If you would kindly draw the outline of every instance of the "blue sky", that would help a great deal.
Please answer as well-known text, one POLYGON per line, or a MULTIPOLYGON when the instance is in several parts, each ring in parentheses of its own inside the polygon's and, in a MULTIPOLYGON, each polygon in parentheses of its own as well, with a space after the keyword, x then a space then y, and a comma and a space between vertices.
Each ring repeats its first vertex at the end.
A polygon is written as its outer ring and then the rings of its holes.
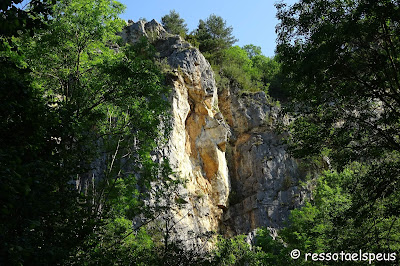
MULTIPOLYGON (((261 47, 264 55, 269 56, 273 56, 276 43, 275 25, 279 22, 276 18, 276 10, 274 6, 275 0, 247 0, 243 1, 221 0, 186 1, 182 0, 145 0, 140 1, 118 0, 126 6, 126 12, 120 16, 126 20, 131 19, 136 22, 140 18, 145 18, 148 20, 155 19, 160 22, 162 16, 168 14, 170 10, 175 9, 186 22, 190 31, 197 27, 199 19, 205 19, 211 14, 215 14, 220 16, 226 20, 228 26, 233 26, 233 35, 239 40, 235 45, 242 46, 248 44, 253 44, 261 47)), ((290 5, 296 2, 296 0, 283 0, 290 5)))

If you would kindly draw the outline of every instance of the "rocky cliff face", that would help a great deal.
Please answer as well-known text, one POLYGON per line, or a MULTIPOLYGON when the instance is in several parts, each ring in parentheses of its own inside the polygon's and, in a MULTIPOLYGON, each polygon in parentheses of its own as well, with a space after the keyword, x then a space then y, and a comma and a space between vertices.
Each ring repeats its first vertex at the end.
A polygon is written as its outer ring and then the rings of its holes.
MULTIPOLYGON (((211 66, 200 52, 178 36, 167 33, 155 20, 147 23, 141 21, 129 24, 121 34, 125 41, 135 43, 142 36, 146 36, 154 45, 159 53, 160 60, 165 60, 172 69, 170 76, 172 89, 171 96, 172 129, 168 145, 163 150, 164 156, 168 157, 175 172, 187 182, 181 189, 187 203, 185 207, 174 211, 175 229, 176 237, 184 241, 188 239, 189 233, 200 235, 212 231, 224 234, 248 233, 259 226, 281 227, 287 219, 290 210, 301 204, 304 194, 297 185, 299 173, 296 162, 288 155, 274 130, 275 123, 280 119, 277 107, 270 106, 263 92, 240 95, 239 89, 227 88, 217 88, 211 66)), ((195 243, 201 244, 202 240, 196 237, 195 243)))
POLYGON ((219 90, 220 108, 230 127, 232 134, 228 145, 227 159, 231 184, 230 205, 222 218, 228 234, 236 234, 247 233, 258 227, 265 226, 272 228, 281 228, 288 219, 289 212, 302 204, 308 194, 298 186, 299 180, 304 173, 300 171, 295 160, 286 152, 285 147, 281 142, 282 137, 276 131, 277 123, 284 123, 285 118, 279 115, 279 108, 270 104, 264 92, 260 92, 248 94, 239 92, 239 88, 219 90))

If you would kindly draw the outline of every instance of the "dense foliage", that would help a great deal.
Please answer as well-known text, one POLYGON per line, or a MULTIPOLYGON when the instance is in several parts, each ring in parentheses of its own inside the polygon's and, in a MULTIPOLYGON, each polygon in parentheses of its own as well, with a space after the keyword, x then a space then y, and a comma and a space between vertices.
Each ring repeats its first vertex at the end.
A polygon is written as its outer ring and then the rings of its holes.
POLYGON ((19 32, 23 32, 33 34, 34 30, 35 29, 43 27, 45 23, 49 18, 51 14, 51 8, 55 1, 53 0, 33 0, 29 2, 29 9, 18 8, 18 5, 21 5, 23 1, 21 0, 3 0, 0 4, 0 34, 2 38, 8 38, 15 35, 19 32))
MULTIPOLYGON (((123 22, 117 17, 124 8, 120 3, 103 0, 81 1, 58 1, 56 5, 46 11, 52 17, 47 21, 43 20, 23 32, 15 26, 10 34, 6 32, 1 35, 1 97, 1 137, 0 142, 1 188, 1 264, 56 264, 61 262, 75 264, 96 263, 96 256, 101 256, 101 263, 119 263, 146 248, 146 234, 132 236, 131 220, 134 216, 142 215, 144 221, 151 219, 159 209, 145 208, 144 203, 151 182, 162 179, 167 189, 172 180, 167 179, 170 173, 168 164, 160 165, 151 160, 150 154, 163 138, 168 127, 165 120, 160 128, 168 104, 162 97, 169 92, 163 84, 163 78, 153 59, 154 52, 145 40, 134 47, 119 47, 116 33, 120 32, 123 22), (141 245, 131 247, 123 252, 133 239, 141 239, 141 245), (95 172, 96 164, 102 164, 99 172, 95 172), (121 243, 116 251, 114 243, 121 243)), ((14 7, 1 10, 12 18, 22 12, 30 18, 34 14, 41 19, 42 15, 33 9, 15 11, 14 7)))
POLYGON ((212 14, 204 21, 200 19, 198 27, 195 31, 196 38, 199 43, 199 47, 202 52, 205 53, 217 54, 223 50, 228 48, 238 40, 232 35, 233 28, 230 26, 226 26, 226 21, 222 17, 212 14))
POLYGON ((383 0, 343 1, 304 0, 289 7, 283 4, 278 4, 278 17, 281 21, 278 27, 279 41, 277 49, 282 66, 282 70, 293 101, 293 115, 297 116, 290 128, 292 136, 289 142, 294 155, 305 158, 319 156, 327 158, 330 171, 321 176, 317 187, 315 200, 301 210, 293 212, 291 232, 296 234, 286 240, 303 250, 334 251, 340 250, 353 251, 361 249, 371 252, 399 252, 400 223, 398 219, 400 207, 399 172, 399 114, 400 110, 399 91, 400 44, 399 40, 400 26, 400 7, 398 1, 383 0))
MULTIPOLYGON (((166 231, 153 223, 154 219, 167 212, 176 201, 170 202, 180 181, 170 179, 171 173, 167 162, 161 165, 151 159, 151 154, 167 135, 168 125, 165 96, 168 92, 163 83, 163 77, 154 60, 155 51, 145 38, 134 46, 123 45, 117 34, 124 24, 118 17, 124 8, 120 3, 103 0, 64 0, 52 6, 50 2, 32 1, 29 9, 19 9, 12 1, 2 7, 1 64, 1 143, 0 154, 1 176, 1 264, 40 264, 103 265, 124 264, 147 265, 204 265, 252 263, 265 264, 270 257, 260 249, 252 250, 242 236, 232 239, 220 238, 217 249, 209 254, 191 250, 183 250, 181 244, 170 240, 168 216, 163 216, 166 231), (144 204, 150 193, 156 205, 144 204)), ((230 47, 234 40, 231 34, 232 28, 218 29, 226 27, 222 19, 214 15, 205 21, 205 31, 200 33, 199 43, 204 47, 213 43, 220 45, 221 49, 209 50, 210 59, 223 60, 226 67, 221 73, 247 90, 256 84, 261 86, 262 71, 255 68, 252 59, 257 58, 260 62, 265 58, 260 53, 253 55, 239 47, 230 47), (240 64, 246 64, 245 72, 239 70, 240 64)), ((177 13, 172 12, 162 21, 171 33, 186 34, 186 26, 177 13)))
POLYGON ((199 48, 206 58, 211 63, 216 76, 218 86, 222 88, 230 86, 238 87, 243 91, 263 91, 268 92, 269 88, 271 89, 271 94, 275 99, 285 100, 285 94, 281 92, 281 85, 280 66, 274 58, 269 58, 261 54, 261 48, 252 44, 241 47, 232 45, 238 40, 233 36, 233 28, 227 25, 226 21, 222 17, 212 14, 205 20, 200 20, 197 28, 185 37, 193 45, 199 48))
POLYGON ((187 36, 188 30, 187 25, 177 12, 175 10, 171 10, 170 13, 162 17, 161 20, 164 29, 173 34, 180 35, 183 37, 187 36))
POLYGON ((219 87, 238 87, 245 91, 264 91, 274 98, 287 101, 284 106, 294 119, 287 129, 290 133, 288 143, 293 155, 319 164, 318 178, 307 181, 315 187, 312 198, 300 209, 291 211, 290 224, 273 240, 268 229, 259 229, 253 245, 248 244, 245 236, 215 238, 216 248, 208 253, 186 249, 170 238, 171 218, 167 214, 157 223, 151 223, 179 202, 177 191, 180 181, 174 178, 166 160, 162 163, 152 160, 152 153, 168 136, 167 93, 164 78, 155 61, 155 50, 145 38, 133 46, 123 44, 117 34, 125 23, 118 17, 124 7, 116 1, 95 0, 34 1, 25 9, 16 7, 21 1, 9 0, 0 4, 0 159, 0 264, 11 265, 116 265, 295 265, 308 264, 303 260, 292 260, 289 255, 290 250, 298 249, 302 252, 351 252, 400 253, 400 192, 399 188, 400 164, 399 116, 400 112, 400 7, 398 1, 390 0, 341 1, 337 0, 302 0, 292 6, 277 3, 279 20, 277 58, 263 56, 260 47, 254 45, 234 46, 233 29, 220 17, 213 14, 199 22, 198 28, 189 34, 185 22, 175 10, 162 18, 163 25, 171 34, 180 34, 201 50, 213 66, 219 87), (156 204, 145 204, 150 195, 156 204))
MULTIPOLYGON (((170 222, 164 214, 165 230, 153 223, 154 219, 167 212, 172 204, 177 205, 175 194, 180 181, 171 179, 171 171, 167 162, 161 165, 151 159, 151 154, 167 135, 168 127, 165 96, 168 92, 163 83, 163 77, 154 60, 155 51, 145 38, 134 46, 123 45, 117 35, 124 24, 118 17, 124 7, 118 3, 102 0, 64 0, 53 6, 44 2, 32 1, 29 9, 2 7, 5 30, 1 34, 1 123, 0 154, 1 176, 1 227, 0 263, 10 265, 34 264, 39 265, 112 265, 116 264, 153 265, 222 265, 249 261, 261 264, 266 256, 260 249, 254 254, 242 236, 231 240, 220 239, 217 250, 209 254, 184 249, 169 237, 170 222), (144 204, 150 193, 155 204, 144 204), (37 10, 35 5, 44 7, 37 10)), ((254 71, 245 51, 240 48, 227 48, 223 56, 239 65, 245 59, 249 64, 248 72, 254 71)))

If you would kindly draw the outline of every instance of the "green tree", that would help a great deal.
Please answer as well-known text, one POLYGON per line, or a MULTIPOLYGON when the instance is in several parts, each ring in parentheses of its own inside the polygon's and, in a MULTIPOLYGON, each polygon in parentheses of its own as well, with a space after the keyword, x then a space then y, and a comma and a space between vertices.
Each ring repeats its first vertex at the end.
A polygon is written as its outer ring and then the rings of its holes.
POLYGON ((182 35, 180 36, 184 37, 187 35, 188 31, 187 25, 185 22, 175 10, 171 10, 169 14, 162 17, 161 19, 163 27, 169 32, 173 34, 182 35))
POLYGON ((269 95, 275 99, 282 101, 286 101, 287 97, 287 92, 282 86, 282 76, 280 64, 275 58, 270 58, 265 56, 261 54, 256 54, 251 57, 253 64, 254 68, 258 69, 261 77, 261 80, 266 88, 268 88, 269 95))
MULTIPOLYGON (((0 81, 0 94, 2 99, 0 121, 0 199, 2 203, 0 209, 0 264, 9 265, 17 265, 31 263, 53 262, 55 257, 63 256, 57 236, 64 234, 64 247, 70 247, 72 238, 63 222, 66 218, 66 214, 70 214, 69 218, 78 228, 81 224, 74 214, 80 212, 79 208, 74 208, 76 200, 67 204, 65 199, 71 196, 77 197, 76 193, 66 190, 61 191, 56 188, 57 179, 53 177, 63 175, 56 166, 58 158, 57 154, 51 154, 56 150, 55 142, 51 140, 52 128, 57 118, 46 104, 38 87, 34 84, 31 75, 33 69, 26 63, 24 55, 16 41, 16 37, 26 34, 31 35, 45 27, 45 21, 51 13, 51 6, 44 2, 31 0, 30 9, 22 9, 17 7, 18 1, 3 1, 0 7, 1 14, 0 59, 1 76, 0 81), (56 233, 51 227, 58 222, 60 230, 56 233), (63 213, 57 212, 57 208, 63 208, 63 213)), ((81 232, 75 232, 75 236, 79 236, 81 232)))
MULTIPOLYGON (((151 182, 171 174, 167 163, 162 166, 152 160, 150 154, 164 137, 161 124, 168 104, 162 97, 169 92, 163 85, 163 78, 152 58, 154 51, 145 39, 135 47, 119 47, 117 34, 124 23, 117 17, 124 8, 120 3, 103 0, 81 1, 57 1, 46 27, 33 28, 34 36, 20 34, 10 42, 3 42, 2 59, 1 96, 6 102, 2 106, 0 162, 1 168, 1 264, 58 264, 67 261, 72 264, 88 263, 85 257, 92 258, 101 251, 112 263, 119 263, 130 254, 143 254, 139 246, 130 246, 126 255, 122 250, 133 241, 147 241, 146 235, 133 237, 132 217, 141 213, 148 220, 155 211, 144 206, 144 200, 148 195, 151 182), (120 249, 110 248, 118 242, 120 249)), ((142 251, 151 247, 144 243, 142 251)), ((163 126, 166 130, 168 124, 165 120, 163 126)), ((162 193, 157 191, 156 197, 161 197, 162 193)))
POLYGON ((230 83, 240 86, 242 90, 247 91, 256 91, 262 89, 263 85, 260 81, 261 77, 259 69, 253 67, 253 63, 251 59, 247 55, 246 51, 238 46, 234 46, 229 48, 222 51, 222 55, 221 57, 220 64, 213 68, 219 68, 219 72, 223 77, 228 79, 230 83))
POLYGON ((316 187, 313 193, 313 200, 305 204, 301 209, 293 210, 290 217, 290 226, 280 231, 280 235, 288 245, 289 250, 296 248, 301 250, 303 254, 307 252, 318 252, 318 253, 330 251, 335 252, 341 248, 347 252, 352 251, 354 247, 351 239, 355 237, 356 232, 360 233, 351 222, 351 220, 346 220, 346 212, 350 211, 352 198, 349 187, 345 188, 352 180, 355 176, 354 170, 348 168, 342 173, 326 171, 321 175, 317 181, 316 187))
MULTIPOLYGON (((287 8, 285 4, 278 4, 278 17, 281 21, 277 28, 278 32, 278 57, 282 64, 283 75, 287 77, 286 86, 290 89, 297 117, 290 129, 292 134, 291 145, 294 155, 303 157, 320 156, 323 151, 329 159, 331 167, 340 171, 353 162, 361 162, 367 167, 365 171, 357 173, 351 184, 354 195, 351 199, 350 210, 344 213, 345 221, 352 223, 361 235, 351 234, 351 246, 372 250, 399 250, 398 241, 399 230, 398 219, 400 206, 398 200, 400 193, 398 182, 400 175, 398 170, 400 146, 399 135, 400 88, 399 84, 400 48, 399 36, 400 28, 399 2, 390 0, 368 1, 339 1, 305 0, 287 8)), ((344 219, 333 220, 336 226, 344 219)), ((343 230, 344 235, 349 230, 343 230)))
POLYGON ((232 34, 233 30, 232 26, 227 26, 225 21, 222 17, 212 14, 204 21, 200 19, 199 24, 194 34, 199 44, 200 51, 216 55, 223 50, 231 47, 234 43, 238 41, 232 34))
POLYGON ((59 181, 65 178, 63 171, 57 166, 61 159, 56 152, 57 146, 56 141, 52 141, 52 127, 58 122, 57 117, 47 105, 38 89, 33 83, 29 69, 22 69, 12 62, 2 63, 1 89, 0 93, 3 101, 1 105, 0 158, 0 197, 2 204, 0 208, 0 229, 1 233, 0 254, 0 263, 5 265, 12 264, 28 264, 54 263, 65 256, 64 251, 79 243, 82 231, 70 232, 70 223, 75 223, 74 227, 78 228, 83 224, 79 217, 81 210, 76 203, 77 193, 68 189, 66 184, 59 181))
POLYGON ((217 242, 216 247, 212 255, 211 265, 273 265, 269 259, 269 255, 261 251, 261 249, 257 247, 252 247, 245 241, 246 235, 239 235, 231 238, 227 238, 219 237, 217 242))
MULTIPOLYGON (((317 181, 316 187, 313 193, 313 200, 307 203, 300 209, 291 211, 290 221, 290 225, 280 231, 280 235, 286 244, 289 251, 295 248, 301 250, 302 254, 307 253, 338 252, 342 251, 349 252, 353 252, 371 250, 376 253, 381 253, 392 254, 400 249, 398 242, 400 238, 399 228, 400 224, 398 220, 384 214, 387 210, 387 202, 380 200, 370 204, 368 209, 369 215, 363 214, 361 219, 355 219, 351 213, 354 212, 354 205, 357 205, 358 198, 360 194, 364 194, 363 187, 357 188, 355 183, 360 181, 362 173, 368 174, 369 168, 356 163, 344 169, 342 172, 330 171, 324 171, 317 181), (381 243, 383 237, 387 243, 381 243)), ((390 264, 388 255, 386 255, 385 264, 390 264)), ((392 260, 392 264, 397 263, 392 260)))
MULTIPOLYGON (((49 31, 45 31, 33 39, 26 52, 31 55, 31 64, 35 66, 34 77, 43 90, 49 102, 60 115, 60 126, 63 130, 56 135, 60 140, 61 147, 59 152, 63 159, 63 167, 70 172, 69 178, 74 177, 80 191, 88 203, 86 215, 98 226, 89 225, 90 231, 81 246, 77 246, 77 256, 70 259, 80 261, 98 255, 109 256, 110 262, 116 263, 128 256, 112 243, 119 243, 123 247, 129 239, 125 235, 131 235, 133 228, 120 227, 114 234, 108 231, 116 221, 130 220, 141 214, 143 221, 151 219, 155 211, 144 204, 150 190, 151 183, 161 177, 168 177, 170 172, 167 164, 161 167, 151 159, 151 154, 164 136, 159 124, 166 117, 167 102, 161 97, 169 92, 162 84, 163 78, 153 60, 154 50, 145 39, 133 47, 118 47, 117 35, 123 24, 118 16, 122 10, 122 5, 116 2, 95 0, 91 1, 72 1, 60 2, 55 8, 49 31), (93 177, 98 181, 90 181, 89 176, 93 177)), ((160 191, 155 198, 161 197, 160 191)), ((167 128, 166 120, 163 127, 167 128)))
POLYGON ((215 63, 215 56, 211 56, 211 62, 214 62, 213 68, 217 75, 217 81, 221 87, 231 84, 238 86, 244 91, 263 91, 267 92, 276 99, 281 100, 286 99, 283 97, 285 92, 282 90, 281 83, 281 78, 280 65, 275 59, 264 56, 261 52, 261 48, 250 44, 241 48, 238 46, 233 46, 222 51, 218 57, 218 63, 215 63))
POLYGON ((246 52, 249 58, 251 59, 256 56, 260 56, 262 54, 261 47, 253 45, 254 44, 247 44, 249 45, 245 45, 243 48, 246 52))
POLYGON ((19 0, 4 0, 0 5, 0 34, 2 38, 5 38, 13 36, 18 36, 18 32, 28 32, 32 34, 34 29, 43 28, 51 13, 51 8, 55 1, 51 0, 47 1, 37 0, 33 0, 29 1, 29 8, 22 8, 18 5, 23 1, 19 0))

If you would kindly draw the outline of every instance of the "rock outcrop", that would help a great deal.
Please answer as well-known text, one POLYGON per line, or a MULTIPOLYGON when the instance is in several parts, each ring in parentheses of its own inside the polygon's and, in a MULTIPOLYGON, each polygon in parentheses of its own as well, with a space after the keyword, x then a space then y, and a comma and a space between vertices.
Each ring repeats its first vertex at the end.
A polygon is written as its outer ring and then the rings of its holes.
MULTIPOLYGON (((143 36, 147 37, 154 45, 158 51, 160 60, 166 61, 171 68, 170 75, 172 90, 170 97, 171 104, 172 130, 168 144, 163 150, 163 155, 168 157, 172 167, 177 174, 186 180, 186 186, 181 188, 181 192, 187 205, 174 213, 176 238, 187 241, 190 232, 199 235, 212 231, 224 234, 248 233, 257 227, 264 226, 280 228, 287 219, 289 210, 301 204, 304 194, 297 185, 299 176, 296 161, 290 157, 281 143, 279 135, 274 132, 274 123, 279 119, 277 106, 272 108, 263 92, 239 96, 239 90, 217 88, 213 72, 210 65, 198 49, 193 47, 179 36, 167 33, 160 24, 154 20, 147 23, 141 21, 129 24, 121 34, 125 42, 135 43, 143 36)), ((202 244, 200 237, 190 243, 202 244)))
POLYGON ((250 232, 256 228, 264 226, 275 228, 281 228, 288 219, 290 210, 300 206, 307 196, 306 192, 298 186, 299 180, 304 174, 299 169, 296 161, 289 155, 281 141, 282 137, 276 131, 277 124, 284 122, 285 118, 280 116, 279 107, 270 104, 264 92, 250 93, 240 93, 239 88, 233 89, 220 89, 219 94, 219 106, 231 129, 232 135, 229 142, 227 156, 231 184, 230 205, 223 217, 226 233, 232 235, 250 232))
MULTIPOLYGON (((202 235, 212 231, 219 231, 222 220, 223 210, 227 208, 230 191, 230 183, 225 155, 226 146, 229 134, 229 129, 218 110, 217 106, 218 96, 213 72, 210 65, 199 51, 186 42, 179 36, 169 34, 154 20, 148 23, 139 22, 127 26, 121 35, 126 41, 134 43, 142 36, 149 37, 159 53, 159 57, 168 63, 172 70, 170 75, 172 87, 170 99, 172 108, 172 129, 169 142, 162 153, 167 156, 174 171, 186 181, 186 186, 181 188, 181 193, 188 204, 174 214, 174 220, 178 221, 175 226, 175 236, 183 241, 194 238, 187 232, 202 235)), ((202 240, 198 238, 196 244, 201 244, 202 240)))

